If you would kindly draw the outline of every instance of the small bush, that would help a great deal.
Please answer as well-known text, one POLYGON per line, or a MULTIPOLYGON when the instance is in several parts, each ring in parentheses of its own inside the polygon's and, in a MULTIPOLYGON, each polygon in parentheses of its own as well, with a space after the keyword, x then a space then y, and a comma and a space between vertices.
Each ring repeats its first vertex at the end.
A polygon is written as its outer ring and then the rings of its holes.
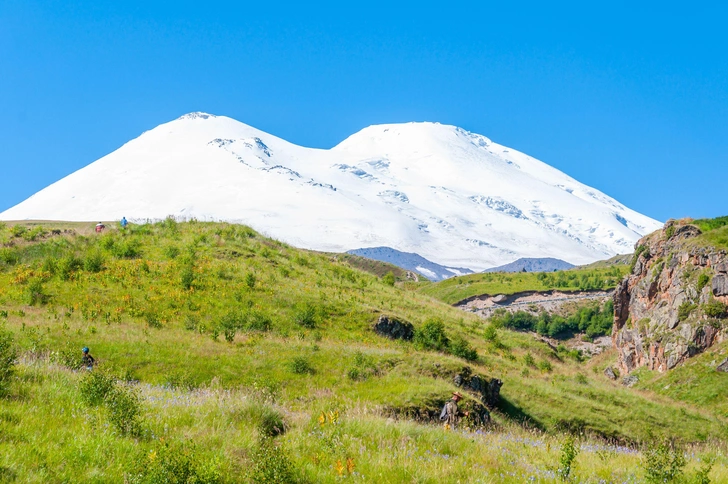
POLYGON ((180 251, 179 247, 172 245, 165 247, 164 251, 164 255, 168 258, 170 259, 174 259, 178 257, 180 253, 180 251))
POLYGON ((95 251, 86 256, 84 263, 84 269, 88 272, 97 273, 103 270, 104 266, 104 258, 101 252, 95 251))
POLYGON ((316 372, 308 360, 308 359, 302 356, 298 356, 293 359, 289 364, 290 370, 295 374, 313 374, 316 372))
POLYGON ((717 318, 723 318, 728 316, 728 306, 724 303, 717 300, 713 300, 703 305, 703 310, 706 315, 710 317, 717 318))
POLYGON ((272 326, 271 318, 267 315, 259 311, 254 311, 248 315, 247 329, 255 331, 261 331, 265 332, 270 330, 272 326))
POLYGON ((14 374, 17 355, 14 344, 14 340, 11 332, 4 330, 0 330, 0 396, 5 396, 8 392, 14 374))
POLYGON ((390 271, 382 277, 382 282, 386 285, 390 286, 394 286, 395 284, 396 279, 394 273, 390 271))
POLYGON ((536 368, 536 364, 535 360, 531 354, 532 353, 526 353, 523 358, 525 366, 536 368))
POLYGON ((690 315, 698 306, 688 301, 681 304, 678 308, 678 321, 683 321, 687 319, 690 315))
POLYGON ((108 392, 105 398, 105 404, 109 411, 109 420, 116 430, 123 435, 136 436, 140 434, 141 428, 140 416, 141 412, 141 404, 138 395, 131 388, 117 384, 108 392))
POLYGON ((445 351, 448 349, 450 342, 446 334, 443 321, 432 319, 425 322, 423 326, 415 331, 414 340, 416 346, 422 349, 441 351, 445 351))
POLYGON ((294 311, 294 319, 297 324, 303 327, 311 329, 315 328, 317 324, 317 314, 316 307, 309 303, 303 305, 298 307, 294 311))
POLYGON ((180 283, 183 289, 187 290, 191 289, 194 285, 195 279, 194 266, 190 263, 184 263, 180 271, 180 283))
POLYGON ((16 265, 19 261, 19 256, 16 249, 12 248, 0 248, 0 261, 8 265, 16 265))
POLYGON ((702 273, 698 276, 697 283, 697 289, 698 293, 702 292, 703 288, 711 281, 711 277, 707 274, 706 273, 702 273))
POLYGON ((553 369, 552 364, 547 360, 543 360, 538 363, 538 367, 541 371, 546 372, 551 372, 553 369))
POLYGON ((28 231, 27 227, 20 225, 14 225, 11 230, 11 234, 15 237, 21 237, 28 231))
POLYGON ((643 452, 643 465, 646 481, 650 483, 663 483, 676 482, 680 480, 683 474, 683 469, 686 464, 682 449, 670 442, 664 441, 657 446, 651 445, 643 452))
POLYGON ((193 442, 176 442, 165 439, 160 439, 150 453, 143 453, 138 456, 134 474, 129 478, 129 482, 135 484, 215 484, 223 482, 218 463, 214 460, 204 460, 198 455, 197 448, 193 442))
POLYGON ((574 462, 579 453, 579 447, 575 445, 573 437, 569 436, 564 442, 561 447, 559 462, 560 465, 557 471, 557 474, 561 480, 568 481, 570 477, 573 468, 574 462))
POLYGON ((101 405, 105 400, 107 396, 113 389, 115 385, 114 379, 109 375, 100 371, 93 371, 86 374, 81 380, 79 390, 80 395, 85 404, 92 407, 101 405))
POLYGON ((78 345, 74 345, 70 343, 67 343, 56 351, 51 353, 50 358, 52 362, 70 369, 76 370, 82 368, 82 359, 80 355, 80 348, 78 345))
POLYGON ((148 326, 148 327, 158 329, 162 327, 161 321, 158 315, 154 310, 149 309, 144 312, 144 318, 148 326))
POLYGON ((44 288, 42 280, 38 278, 34 278, 30 280, 26 289, 26 299, 28 304, 32 306, 37 305, 41 305, 46 303, 49 297, 44 291, 44 288))
POLYGON ((58 260, 57 267, 57 273, 61 280, 65 281, 70 279, 74 273, 80 269, 83 265, 83 262, 78 258, 73 255, 68 255, 58 260))
POLYGON ((485 340, 490 342, 494 342, 497 340, 498 336, 497 330, 493 324, 487 324, 489 325, 485 326, 483 335, 485 340))
POLYGON ((119 242, 117 242, 111 247, 111 251, 113 255, 117 258, 122 259, 134 259, 140 257, 141 253, 141 246, 140 242, 136 239, 126 239, 119 242))
POLYGON ((255 287, 256 283, 256 277, 254 273, 250 272, 245 275, 245 279, 244 280, 245 284, 249 289, 253 289, 255 287))
POLYGON ((453 339, 449 347, 450 353, 455 356, 462 358, 469 361, 473 361, 477 360, 478 356, 477 351, 471 346, 469 342, 460 336, 459 336, 453 339))
POLYGON ((259 484, 292 484, 296 482, 293 465, 281 448, 275 445, 273 441, 265 439, 255 451, 252 456, 253 463, 248 472, 247 476, 250 481, 259 484))

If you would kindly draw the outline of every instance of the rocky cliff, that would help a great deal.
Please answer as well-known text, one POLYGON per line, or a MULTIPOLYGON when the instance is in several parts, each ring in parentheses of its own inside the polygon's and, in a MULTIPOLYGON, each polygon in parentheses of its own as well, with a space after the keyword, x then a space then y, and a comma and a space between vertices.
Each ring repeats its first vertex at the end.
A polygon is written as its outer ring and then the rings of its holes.
POLYGON ((668 221, 664 228, 641 239, 636 246, 632 272, 620 284, 614 294, 615 320, 611 339, 618 352, 618 364, 622 373, 628 373, 639 367, 646 366, 652 370, 665 371, 725 338, 728 325, 728 258, 726 250, 705 244, 697 226, 681 221, 668 221))

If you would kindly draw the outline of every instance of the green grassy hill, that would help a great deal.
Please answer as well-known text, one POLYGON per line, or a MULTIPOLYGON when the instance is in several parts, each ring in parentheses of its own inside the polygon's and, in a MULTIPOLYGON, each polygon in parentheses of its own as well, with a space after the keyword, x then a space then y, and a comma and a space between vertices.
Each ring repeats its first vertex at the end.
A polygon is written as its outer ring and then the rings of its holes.
MULTIPOLYGON (((583 482, 638 482, 648 474, 648 455, 606 443, 632 444, 667 437, 697 444, 685 472, 697 473, 706 454, 717 458, 710 477, 728 479, 728 462, 720 444, 727 436, 726 416, 707 405, 647 388, 632 390, 606 379, 601 372, 615 356, 606 354, 585 363, 526 334, 488 327, 482 320, 430 297, 432 285, 418 292, 418 284, 392 281, 385 266, 370 267, 339 255, 302 251, 264 237, 243 226, 194 222, 181 224, 171 221, 94 234, 91 225, 53 223, 0 225, 0 322, 5 328, 0 341, 0 356, 17 351, 14 376, 0 375, 0 480, 23 482, 295 482, 334 482, 345 478, 365 482, 558 482, 567 432, 577 436, 581 449, 572 472, 583 482), (492 413, 496 425, 483 430, 451 430, 407 417, 435 414, 455 388, 452 377, 467 365, 476 374, 503 380, 501 405, 492 413), (411 322, 418 334, 415 342, 392 341, 375 334, 371 328, 381 314, 411 322), (82 346, 88 346, 99 364, 91 373, 78 369, 82 346), (447 342, 436 333, 442 321, 447 342)), ((567 283, 599 283, 618 276, 612 268, 566 275, 567 283)), ((509 293, 533 283, 531 275, 492 280, 509 293)), ((466 404, 476 398, 468 392, 466 404)))
POLYGON ((503 294, 508 295, 526 291, 544 291, 553 290, 570 291, 604 289, 613 289, 629 269, 627 265, 615 264, 604 267, 577 268, 564 271, 559 271, 548 273, 480 273, 450 278, 443 281, 422 286, 421 292, 449 304, 454 304, 474 296, 503 294))

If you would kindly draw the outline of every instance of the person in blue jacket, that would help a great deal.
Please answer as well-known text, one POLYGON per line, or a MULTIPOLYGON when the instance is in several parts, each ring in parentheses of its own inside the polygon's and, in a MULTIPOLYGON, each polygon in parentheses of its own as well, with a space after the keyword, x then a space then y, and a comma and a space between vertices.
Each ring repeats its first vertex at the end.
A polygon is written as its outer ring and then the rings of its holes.
POLYGON ((125 229, 127 227, 128 223, 125 217, 122 217, 121 221, 120 219, 120 225, 122 229, 125 229))

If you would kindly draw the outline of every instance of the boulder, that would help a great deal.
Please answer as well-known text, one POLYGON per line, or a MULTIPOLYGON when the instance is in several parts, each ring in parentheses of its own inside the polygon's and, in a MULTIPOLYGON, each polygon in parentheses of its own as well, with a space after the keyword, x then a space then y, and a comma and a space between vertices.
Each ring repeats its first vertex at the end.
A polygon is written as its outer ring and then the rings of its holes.
POLYGON ((617 376, 613 368, 608 366, 608 367, 605 368, 604 373, 608 378, 612 380, 616 380, 617 378, 617 376))
POLYGON ((728 295, 728 275, 724 274, 717 274, 713 277, 712 284, 712 291, 714 296, 724 296, 728 295))
POLYGON ((414 333, 414 329, 413 324, 383 315, 381 315, 374 327, 375 332, 380 335, 392 339, 412 340, 414 333))
POLYGON ((728 358, 726 358, 716 369, 717 369, 717 371, 728 373, 728 358))
POLYGON ((472 428, 475 427, 480 427, 488 425, 491 421, 490 413, 485 406, 472 400, 468 400, 461 406, 460 410, 464 412, 468 412, 468 414, 465 418, 466 425, 472 428))
POLYGON ((622 379, 622 384, 626 386, 631 387, 637 383, 639 381, 637 376, 633 375, 628 375, 622 379))
POLYGON ((718 262, 714 267, 715 272, 718 273, 724 273, 722 274, 728 273, 728 262, 718 262))

